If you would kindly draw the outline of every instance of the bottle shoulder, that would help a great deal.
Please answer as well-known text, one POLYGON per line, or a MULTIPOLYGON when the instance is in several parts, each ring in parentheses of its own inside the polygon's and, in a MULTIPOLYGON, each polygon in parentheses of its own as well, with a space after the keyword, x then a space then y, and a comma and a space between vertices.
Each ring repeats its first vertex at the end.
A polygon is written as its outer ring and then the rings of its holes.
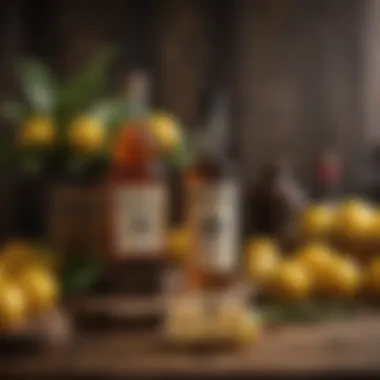
POLYGON ((111 169, 110 174, 110 181, 130 181, 137 180, 166 181, 168 173, 165 167, 161 162, 149 162, 138 165, 129 165, 115 166, 111 169))

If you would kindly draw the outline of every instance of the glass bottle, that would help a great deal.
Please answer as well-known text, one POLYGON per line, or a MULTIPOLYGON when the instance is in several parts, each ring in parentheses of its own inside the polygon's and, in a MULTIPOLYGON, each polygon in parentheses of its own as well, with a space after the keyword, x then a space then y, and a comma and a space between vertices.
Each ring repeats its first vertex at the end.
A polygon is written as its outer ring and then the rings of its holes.
POLYGON ((124 277, 124 281, 134 283, 132 286, 140 290, 146 286, 145 280, 149 282, 152 276, 148 271, 153 268, 149 264, 163 258, 164 248, 168 217, 166 175, 158 159, 156 146, 149 130, 147 114, 148 110, 149 80, 147 74, 143 72, 135 72, 130 75, 127 88, 128 92, 129 113, 128 118, 121 127, 115 139, 113 163, 111 171, 108 193, 109 207, 109 251, 114 270, 121 271, 120 277, 124 277), (128 276, 125 275, 123 263, 129 268, 128 276), (144 273, 138 271, 142 266, 144 273))
POLYGON ((260 234, 270 236, 278 240, 285 250, 291 249, 296 242, 295 223, 299 214, 307 202, 307 196, 303 189, 298 182, 294 173, 293 165, 287 157, 282 156, 273 158, 263 165, 259 172, 254 192, 254 196, 256 224, 256 231, 260 234))
POLYGON ((236 272, 239 262, 239 183, 232 163, 223 155, 226 138, 226 128, 228 100, 226 95, 222 93, 213 100, 208 126, 205 133, 197 143, 197 151, 192 163, 185 173, 185 215, 190 241, 190 250, 185 266, 185 286, 193 289, 214 290, 227 285, 236 280, 236 272))

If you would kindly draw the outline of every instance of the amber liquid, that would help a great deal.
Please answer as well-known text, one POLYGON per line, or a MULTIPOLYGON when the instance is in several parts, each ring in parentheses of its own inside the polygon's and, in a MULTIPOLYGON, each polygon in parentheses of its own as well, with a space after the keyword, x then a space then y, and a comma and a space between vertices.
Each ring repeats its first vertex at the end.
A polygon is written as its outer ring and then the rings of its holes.
MULTIPOLYGON (((185 219, 190 235, 191 246, 188 258, 184 264, 184 276, 185 287, 189 289, 216 290, 226 287, 238 281, 236 268, 222 271, 205 267, 201 263, 199 255, 199 231, 196 226, 197 223, 191 215, 194 207, 193 201, 191 201, 192 193, 196 193, 198 189, 204 186, 214 186, 217 188, 227 182, 237 185, 233 169, 230 163, 222 160, 220 158, 207 155, 202 155, 196 161, 193 166, 186 171, 184 180, 186 205, 185 212, 185 219)), ((235 259, 238 263, 238 251, 236 248, 236 255, 235 259)))
POLYGON ((144 289, 157 290, 158 282, 157 263, 165 258, 164 251, 165 231, 167 226, 166 183, 166 176, 162 166, 155 158, 153 147, 143 128, 136 121, 133 125, 129 122, 125 130, 121 132, 115 148, 115 162, 110 174, 108 184, 108 243, 111 273, 117 288, 123 291, 144 292, 144 289))

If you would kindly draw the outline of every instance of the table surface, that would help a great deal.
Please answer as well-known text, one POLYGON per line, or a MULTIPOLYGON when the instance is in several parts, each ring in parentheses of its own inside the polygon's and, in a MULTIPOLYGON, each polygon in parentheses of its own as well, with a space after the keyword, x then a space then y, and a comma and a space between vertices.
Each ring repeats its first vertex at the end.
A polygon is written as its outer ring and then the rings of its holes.
POLYGON ((0 378, 33 378, 40 379, 55 378, 57 374, 71 379, 92 378, 90 377, 113 379, 141 375, 149 377, 174 375, 189 376, 209 375, 216 376, 228 375, 261 374, 270 376, 298 374, 319 374, 348 372, 352 374, 368 372, 380 374, 380 315, 367 314, 340 321, 335 320, 314 325, 291 325, 265 331, 258 343, 244 350, 232 352, 200 354, 192 354, 165 349, 160 331, 104 331, 78 331, 70 345, 64 349, 54 350, 20 356, 0 357, 0 378))

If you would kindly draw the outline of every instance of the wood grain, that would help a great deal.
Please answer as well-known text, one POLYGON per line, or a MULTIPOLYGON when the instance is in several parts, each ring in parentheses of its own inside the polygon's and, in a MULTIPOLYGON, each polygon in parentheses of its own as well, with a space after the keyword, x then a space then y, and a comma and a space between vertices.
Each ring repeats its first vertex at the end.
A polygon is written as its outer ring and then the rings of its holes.
POLYGON ((52 352, 37 356, 2 360, 0 373, 5 376, 23 378, 33 377, 42 379, 59 374, 72 379, 91 378, 91 376, 103 376, 108 379, 137 375, 157 377, 176 374, 181 376, 222 375, 238 376, 243 374, 272 376, 277 375, 327 374, 347 372, 353 373, 380 372, 380 365, 378 358, 380 335, 380 319, 376 316, 366 315, 353 320, 331 322, 315 326, 291 326, 278 330, 266 332, 256 345, 239 352, 216 353, 205 356, 190 355, 182 352, 171 352, 163 350, 162 339, 159 330, 155 333, 149 332, 79 333, 69 352, 52 352))

